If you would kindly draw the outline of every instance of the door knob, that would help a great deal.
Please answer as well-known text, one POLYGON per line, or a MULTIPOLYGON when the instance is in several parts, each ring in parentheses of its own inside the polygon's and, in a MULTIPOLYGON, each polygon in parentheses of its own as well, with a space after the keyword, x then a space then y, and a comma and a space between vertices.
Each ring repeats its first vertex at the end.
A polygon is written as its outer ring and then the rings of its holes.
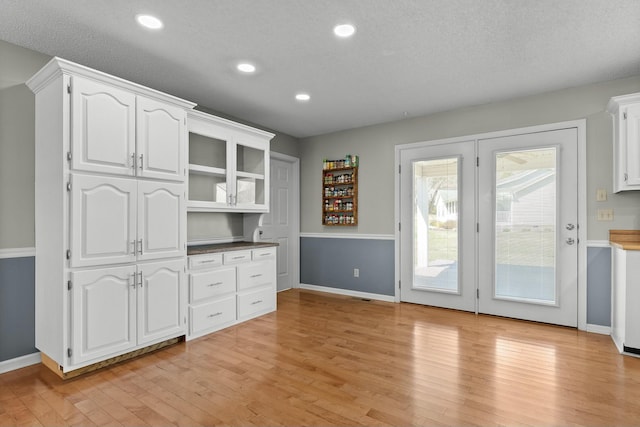
POLYGON ((574 229, 575 227, 575 225, 573 224, 567 224, 566 227, 566 229, 570 231, 574 229))
POLYGON ((569 245, 573 245, 575 242, 576 241, 572 238, 568 238, 566 241, 567 244, 569 245))

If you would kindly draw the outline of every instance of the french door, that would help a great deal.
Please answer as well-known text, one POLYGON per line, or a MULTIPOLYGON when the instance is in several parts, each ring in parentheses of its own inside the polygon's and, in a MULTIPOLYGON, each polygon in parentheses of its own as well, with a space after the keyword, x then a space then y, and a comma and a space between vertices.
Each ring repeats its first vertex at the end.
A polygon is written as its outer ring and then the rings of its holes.
POLYGON ((577 327, 578 227, 577 128, 564 129, 462 141, 427 144, 400 150, 400 262, 401 300, 409 302, 577 327))
POLYGON ((426 146, 401 152, 401 267, 401 300, 416 303, 470 311, 474 311, 476 302, 475 265, 475 236, 476 232, 475 175, 476 162, 475 141, 466 141, 426 146))

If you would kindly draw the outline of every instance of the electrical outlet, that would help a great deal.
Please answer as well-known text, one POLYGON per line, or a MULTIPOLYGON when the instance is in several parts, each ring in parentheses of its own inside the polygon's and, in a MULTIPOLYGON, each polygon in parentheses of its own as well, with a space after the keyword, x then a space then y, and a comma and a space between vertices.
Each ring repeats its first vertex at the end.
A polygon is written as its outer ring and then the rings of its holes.
POLYGON ((598 209, 597 212, 597 220, 600 221, 613 221, 613 209, 598 209))
POLYGON ((607 193, 605 189, 597 189, 596 194, 596 201, 606 201, 607 199, 607 193))
POLYGON ((357 278, 359 277, 359 270, 358 268, 354 268, 353 272, 353 276, 357 278))

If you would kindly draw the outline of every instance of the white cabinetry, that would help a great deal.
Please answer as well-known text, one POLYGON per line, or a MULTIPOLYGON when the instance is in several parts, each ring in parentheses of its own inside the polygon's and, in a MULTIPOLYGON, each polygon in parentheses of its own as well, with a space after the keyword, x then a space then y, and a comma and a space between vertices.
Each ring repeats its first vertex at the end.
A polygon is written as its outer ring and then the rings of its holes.
POLYGON ((183 259, 90 270, 78 270, 71 272, 72 290, 72 307, 73 341, 72 364, 76 365, 156 341, 172 336, 184 334, 185 280, 184 263, 183 259))
POLYGON ((614 192, 629 190, 640 190, 640 93, 613 97, 610 101, 606 109, 613 115, 614 163, 614 192))
POLYGON ((612 251, 613 288, 612 293, 612 337, 619 351, 625 351, 640 354, 640 312, 637 307, 640 302, 640 259, 640 250, 626 250, 613 244, 612 251))
POLYGON ((179 181, 184 181, 186 130, 186 113, 184 109, 121 89, 112 85, 74 75, 68 77, 68 85, 71 95, 72 146, 69 155, 72 161, 72 168, 76 170, 179 181))
POLYGON ((64 373, 185 334, 187 301, 186 276, 186 113, 194 104, 58 58, 54 58, 26 83, 36 95, 36 347, 64 373))
POLYGON ((189 333, 186 339, 192 339, 267 313, 276 310, 276 247, 266 247, 257 249, 232 251, 189 256, 189 333))
POLYGON ((189 144, 188 211, 222 211, 267 212, 269 208, 269 145, 273 134, 197 111, 188 111, 189 144))

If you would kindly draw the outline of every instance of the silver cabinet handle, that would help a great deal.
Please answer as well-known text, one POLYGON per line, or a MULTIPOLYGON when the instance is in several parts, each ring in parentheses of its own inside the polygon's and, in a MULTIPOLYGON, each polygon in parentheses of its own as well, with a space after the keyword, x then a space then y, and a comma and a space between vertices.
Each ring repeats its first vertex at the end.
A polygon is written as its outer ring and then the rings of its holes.
POLYGON ((136 156, 135 152, 131 154, 131 168, 133 169, 133 173, 135 174, 136 164, 136 156))
POLYGON ((138 248, 139 254, 139 255, 143 255, 143 239, 139 239, 138 241, 139 245, 139 250, 138 248))
POLYGON ((131 276, 130 285, 133 289, 134 288, 137 286, 137 282, 136 278, 137 274, 135 273, 134 272, 131 276))
POLYGON ((211 287, 218 286, 223 284, 223 282, 215 282, 217 283, 212 283, 207 285, 207 287, 211 287))
POLYGON ((259 304, 263 302, 262 300, 258 300, 253 302, 250 304, 253 305, 259 304))
POLYGON ((207 318, 212 318, 216 317, 223 314, 221 313, 223 312, 218 312, 216 313, 207 315, 207 318))
POLYGON ((132 252, 134 256, 137 252, 137 244, 136 240, 132 240, 130 243, 132 246, 132 252))
POLYGON ((142 287, 143 287, 143 273, 141 270, 139 273, 138 271, 139 279, 139 286, 142 287))
POLYGON ((255 275, 251 275, 250 278, 257 278, 262 276, 262 274, 253 274, 255 275))
POLYGON ((139 159, 140 159, 140 163, 139 168, 142 172, 143 168, 143 154, 140 154, 139 159))

